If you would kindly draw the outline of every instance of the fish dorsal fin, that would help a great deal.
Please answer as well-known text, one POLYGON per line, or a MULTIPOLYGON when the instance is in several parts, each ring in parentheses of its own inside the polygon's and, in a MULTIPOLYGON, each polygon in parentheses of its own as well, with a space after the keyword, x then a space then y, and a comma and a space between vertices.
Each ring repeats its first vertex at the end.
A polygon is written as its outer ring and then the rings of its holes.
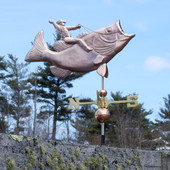
POLYGON ((93 61, 94 64, 98 64, 102 63, 102 62, 104 58, 105 57, 101 55, 97 55, 97 56, 93 61))
POLYGON ((54 75, 59 78, 64 78, 68 76, 71 72, 70 70, 66 70, 55 66, 51 66, 50 69, 53 75, 54 75))
POLYGON ((107 64, 105 63, 101 65, 100 65, 97 70, 97 72, 100 76, 105 77, 107 78, 108 76, 108 71, 107 64))

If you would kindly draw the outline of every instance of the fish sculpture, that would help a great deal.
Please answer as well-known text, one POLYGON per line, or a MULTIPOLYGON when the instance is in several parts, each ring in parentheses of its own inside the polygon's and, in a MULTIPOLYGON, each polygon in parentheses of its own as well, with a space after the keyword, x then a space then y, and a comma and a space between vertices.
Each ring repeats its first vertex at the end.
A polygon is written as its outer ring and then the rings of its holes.
POLYGON ((88 34, 83 35, 79 37, 90 47, 94 50, 88 52, 83 49, 79 44, 66 44, 63 40, 57 41, 54 45, 54 49, 57 51, 52 51, 48 49, 44 41, 43 35, 43 31, 40 31, 36 36, 34 40, 34 45, 32 49, 28 53, 26 56, 25 61, 30 62, 42 62, 46 61, 54 64, 50 68, 52 73, 59 78, 64 78, 68 76, 72 72, 88 72, 96 70, 99 75, 103 77, 108 77, 108 71, 107 64, 116 54, 122 50, 131 39, 135 36, 134 34, 130 35, 124 33, 120 25, 119 19, 116 23, 109 26, 105 28, 102 28, 96 31, 94 31, 88 34))

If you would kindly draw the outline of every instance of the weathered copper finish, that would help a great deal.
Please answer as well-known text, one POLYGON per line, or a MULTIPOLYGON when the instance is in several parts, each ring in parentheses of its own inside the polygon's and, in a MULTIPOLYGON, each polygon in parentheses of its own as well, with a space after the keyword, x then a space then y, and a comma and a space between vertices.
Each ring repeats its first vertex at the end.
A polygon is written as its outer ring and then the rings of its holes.
MULTIPOLYGON (((55 66, 52 66, 51 69, 52 73, 59 78, 63 78, 68 76, 72 72, 87 72, 97 70, 97 73, 103 77, 107 77, 108 75, 107 63, 119 52, 123 49, 126 45, 135 35, 131 35, 125 34, 121 28, 119 20, 116 23, 105 28, 103 28, 85 35, 79 36, 79 40, 80 39, 89 47, 94 50, 83 50, 81 43, 77 42, 77 43, 72 45, 68 42, 74 41, 72 37, 66 37, 65 41, 57 41, 57 46, 56 50, 62 52, 55 52, 48 49, 44 41, 43 35, 43 31, 40 31, 35 38, 33 47, 28 53, 25 60, 29 62, 41 62, 46 61, 51 63, 55 66)), ((52 20, 48 22, 53 23, 52 20)), ((81 26, 78 24, 77 28, 81 26)), ((63 38, 65 35, 63 33, 63 38)))
POLYGON ((101 89, 99 92, 99 96, 101 97, 105 97, 107 95, 107 91, 105 89, 101 89))
POLYGON ((110 113, 108 109, 104 108, 100 108, 96 111, 95 115, 96 121, 97 119, 100 123, 104 123, 107 122, 110 118, 110 113))

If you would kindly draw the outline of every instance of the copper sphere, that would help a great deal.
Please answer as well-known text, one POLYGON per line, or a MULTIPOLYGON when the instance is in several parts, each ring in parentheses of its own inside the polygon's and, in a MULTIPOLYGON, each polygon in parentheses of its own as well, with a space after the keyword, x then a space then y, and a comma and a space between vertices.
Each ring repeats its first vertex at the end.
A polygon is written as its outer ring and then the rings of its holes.
POLYGON ((107 95, 107 91, 103 89, 102 88, 99 92, 99 96, 101 97, 105 97, 107 95))
POLYGON ((108 109, 104 108, 100 108, 96 111, 95 115, 95 119, 99 121, 97 122, 103 123, 107 122, 110 118, 110 113, 108 109))

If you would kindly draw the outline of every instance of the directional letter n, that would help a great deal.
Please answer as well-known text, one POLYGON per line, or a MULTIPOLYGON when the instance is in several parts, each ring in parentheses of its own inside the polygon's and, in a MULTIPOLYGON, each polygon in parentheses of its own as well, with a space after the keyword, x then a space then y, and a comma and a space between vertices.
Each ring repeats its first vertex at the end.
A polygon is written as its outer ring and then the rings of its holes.
POLYGON ((75 98, 75 100, 72 98, 68 98, 69 102, 69 108, 67 109, 72 110, 74 105, 75 109, 79 109, 79 104, 80 98, 75 98))

